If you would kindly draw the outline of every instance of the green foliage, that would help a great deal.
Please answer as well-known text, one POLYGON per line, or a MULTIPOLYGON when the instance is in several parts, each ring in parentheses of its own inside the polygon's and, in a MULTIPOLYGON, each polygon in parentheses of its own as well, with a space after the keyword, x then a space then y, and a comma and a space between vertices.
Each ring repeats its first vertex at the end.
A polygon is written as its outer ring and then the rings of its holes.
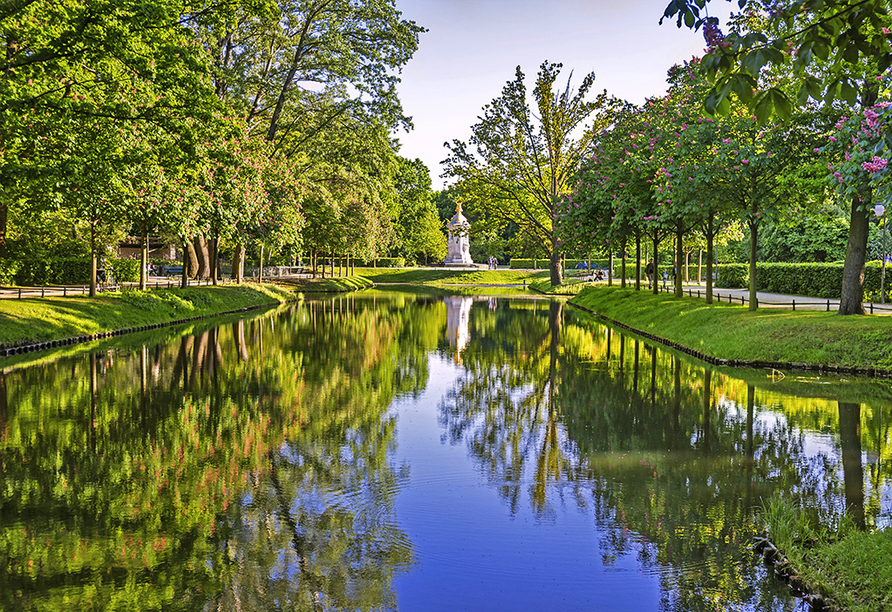
MULTIPOLYGON (((572 178, 581 161, 588 153, 598 131, 609 123, 605 112, 615 105, 605 92, 589 100, 585 99, 594 85, 595 73, 586 74, 577 92, 556 83, 563 65, 545 61, 540 67, 532 93, 535 109, 530 108, 525 76, 518 65, 514 79, 504 86, 501 95, 485 106, 479 122, 471 127, 473 135, 469 144, 458 140, 446 144, 451 153, 445 162, 446 173, 459 180, 458 187, 468 200, 469 209, 479 210, 484 218, 517 224, 518 233, 542 248, 548 257, 564 250, 554 222, 561 202, 572 190, 572 178), (584 125, 593 118, 596 126, 584 125)), ((555 258, 551 271, 552 282, 560 285, 561 273, 555 258)))
POLYGON ((830 104, 836 99, 853 106, 864 87, 865 72, 876 74, 883 72, 892 64, 888 31, 891 23, 887 2, 854 0, 811 0, 807 2, 769 3, 753 0, 737 0, 746 17, 725 36, 719 29, 717 19, 710 17, 704 9, 709 0, 672 0, 665 10, 663 18, 676 18, 678 27, 702 28, 709 49, 702 63, 714 80, 712 87, 704 101, 708 113, 727 113, 732 94, 747 105, 764 125, 773 115, 784 121, 790 119, 794 105, 803 107, 816 102, 830 104), (778 75, 789 76, 786 80, 779 79, 778 75))
POLYGON ((816 515, 793 503, 776 495, 763 502, 762 515, 770 539, 786 557, 792 568, 809 586, 845 609, 855 612, 865 612, 888 609, 892 604, 892 564, 885 560, 892 558, 892 530, 887 529, 871 533, 859 530, 847 513, 840 516, 816 515))
POLYGON ((357 259, 356 264, 357 266, 370 267, 395 268, 406 267, 406 260, 401 257, 385 257, 383 258, 379 258, 372 260, 365 260, 357 259))
MULTIPOLYGON (((509 267, 513 269, 547 269, 549 263, 547 259, 512 258, 509 263, 509 267)), ((583 263, 588 263, 589 259, 578 259, 566 258, 565 263, 567 270, 575 269, 578 264, 583 263)), ((593 269, 595 265, 605 270, 609 264, 609 260, 603 259, 590 259, 593 269)))
POLYGON ((20 264, 17 260, 0 258, 0 285, 9 285, 13 284, 20 264))
POLYGON ((108 265, 112 268, 116 282, 137 282, 140 278, 140 260, 136 259, 110 259, 108 265))
POLYGON ((27 260, 20 261, 15 279, 16 284, 22 286, 33 286, 85 284, 89 282, 90 268, 90 259, 76 258, 55 258, 53 259, 27 260))

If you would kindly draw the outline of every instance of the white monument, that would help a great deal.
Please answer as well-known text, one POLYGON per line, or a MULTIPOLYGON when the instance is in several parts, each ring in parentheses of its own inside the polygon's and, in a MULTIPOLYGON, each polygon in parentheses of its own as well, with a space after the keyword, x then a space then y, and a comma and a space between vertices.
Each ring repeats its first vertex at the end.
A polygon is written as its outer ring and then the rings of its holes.
POLYGON ((470 224, 466 217, 462 214, 462 209, 460 201, 454 216, 446 225, 446 229, 448 236, 447 254, 444 263, 447 265, 453 264, 466 265, 473 264, 469 251, 469 235, 470 224))

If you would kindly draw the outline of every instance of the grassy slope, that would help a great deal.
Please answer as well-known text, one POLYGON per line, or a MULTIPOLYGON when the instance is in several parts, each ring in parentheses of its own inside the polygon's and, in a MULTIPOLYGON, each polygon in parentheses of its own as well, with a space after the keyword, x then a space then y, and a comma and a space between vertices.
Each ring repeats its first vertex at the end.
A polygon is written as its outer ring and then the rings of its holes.
POLYGON ((280 285, 294 288, 299 291, 310 292, 343 292, 361 289, 373 286, 373 282, 370 280, 361 276, 326 278, 320 276, 314 279, 310 278, 287 278, 277 279, 276 282, 280 285))
POLYGON ((246 284, 241 286, 193 287, 186 289, 155 290, 146 292, 135 291, 102 295, 96 298, 80 297, 41 298, 18 300, 8 299, 0 300, 0 346, 13 346, 99 333, 214 314, 257 306, 281 303, 295 297, 293 292, 271 285, 246 284))
POLYGON ((833 526, 805 515, 801 508, 774 498, 765 505, 764 512, 769 537, 783 554, 796 576, 803 581, 808 591, 821 594, 845 610, 853 612, 873 612, 879 610, 892 610, 892 528, 869 533, 858 530, 852 521, 846 517, 833 526))
POLYGON ((629 289, 610 288, 601 286, 584 289, 572 302, 635 328, 698 350, 715 358, 805 363, 892 369, 892 317, 842 317, 833 313, 793 311, 767 309, 751 312, 744 306, 724 304, 706 305, 704 300, 693 298, 676 299, 666 294, 654 295, 629 289))
POLYGON ((533 290, 544 294, 565 296, 578 294, 584 288, 588 284, 580 279, 571 278, 564 280, 563 284, 556 287, 552 285, 550 279, 532 281, 529 286, 533 290))
POLYGON ((496 285, 519 284, 536 279, 547 278, 549 272, 538 270, 460 270, 433 268, 411 268, 407 269, 393 268, 357 268, 356 273, 377 283, 419 283, 462 284, 483 284, 496 285))

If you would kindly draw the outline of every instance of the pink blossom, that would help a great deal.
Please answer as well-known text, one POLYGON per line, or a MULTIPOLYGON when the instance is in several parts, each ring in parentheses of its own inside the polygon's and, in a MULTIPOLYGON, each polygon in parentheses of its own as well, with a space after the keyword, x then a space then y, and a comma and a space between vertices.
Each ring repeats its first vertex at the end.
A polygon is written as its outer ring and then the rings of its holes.
POLYGON ((873 156, 872 160, 864 162, 861 164, 864 169, 871 173, 875 173, 885 168, 887 164, 887 160, 882 158, 878 156, 873 156))

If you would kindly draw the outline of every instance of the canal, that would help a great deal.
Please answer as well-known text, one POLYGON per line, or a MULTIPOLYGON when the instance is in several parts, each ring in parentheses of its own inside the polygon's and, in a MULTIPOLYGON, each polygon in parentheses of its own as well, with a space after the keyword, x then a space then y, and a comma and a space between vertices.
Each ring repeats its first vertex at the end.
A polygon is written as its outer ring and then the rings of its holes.
POLYGON ((126 336, 64 351, 0 359, 0 610, 408 610, 790 611, 808 609, 768 572, 750 548, 764 502, 776 496, 802 506, 814 520, 834 522, 845 513, 869 529, 888 526, 892 518, 892 385, 887 381, 802 376, 791 372, 716 369, 598 323, 562 302, 504 297, 422 295, 392 290, 305 301, 273 310, 126 336))

